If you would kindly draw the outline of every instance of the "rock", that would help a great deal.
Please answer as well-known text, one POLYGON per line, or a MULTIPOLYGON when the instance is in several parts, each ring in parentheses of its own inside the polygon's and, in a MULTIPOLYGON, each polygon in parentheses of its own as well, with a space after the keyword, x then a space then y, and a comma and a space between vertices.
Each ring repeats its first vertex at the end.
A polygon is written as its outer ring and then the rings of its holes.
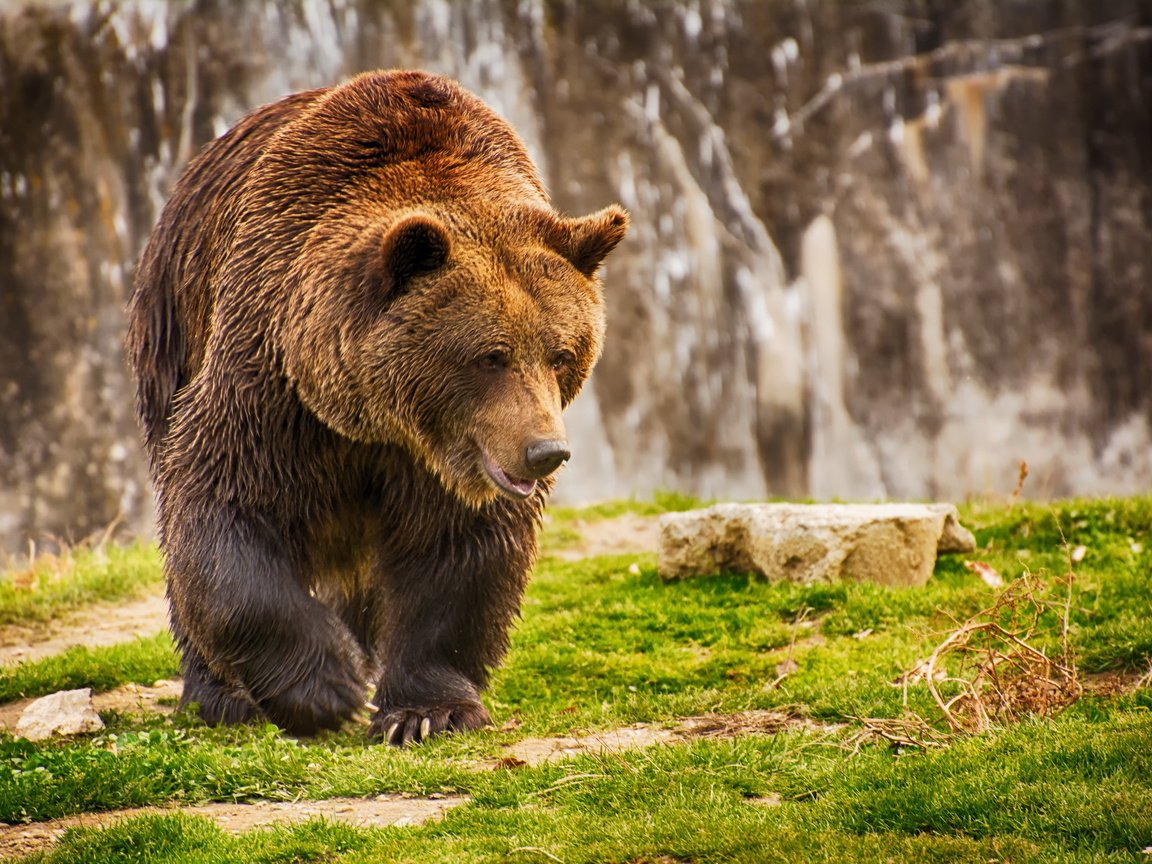
POLYGON ((659 573, 667 581, 724 571, 754 573, 773 581, 784 580, 807 583, 848 579, 900 586, 922 586, 933 573, 938 552, 973 551, 976 540, 960 523, 954 505, 895 503, 854 505, 844 504, 721 504, 703 510, 666 514, 660 519, 659 573))
POLYGON ((933 504, 928 506, 944 514, 944 522, 937 547, 937 554, 962 553, 968 553, 976 550, 976 542, 973 533, 959 523, 959 515, 955 507, 949 504, 933 504))
POLYGON ((560 209, 583 213, 613 199, 634 210, 635 224, 610 264, 605 355, 565 418, 575 461, 558 479, 553 501, 571 504, 672 491, 753 501, 771 495, 822 499, 907 500, 1010 492, 1022 458, 1032 469, 1026 496, 1144 494, 1152 485, 1152 158, 1152 43, 1148 3, 965 0, 801 3, 680 0, 433 4, 421 0, 251 3, 63 2, 8 0, 0 7, 0 555, 26 550, 28 537, 85 537, 115 522, 131 534, 150 530, 152 502, 121 342, 134 263, 173 179, 205 142, 248 110, 295 90, 330 85, 360 70, 410 64, 457 76, 524 134, 560 209))
POLYGON ((104 724, 93 706, 91 688, 83 688, 55 693, 36 700, 25 709, 15 728, 15 735, 33 741, 38 741, 57 736, 66 736, 96 732, 104 728, 104 724))

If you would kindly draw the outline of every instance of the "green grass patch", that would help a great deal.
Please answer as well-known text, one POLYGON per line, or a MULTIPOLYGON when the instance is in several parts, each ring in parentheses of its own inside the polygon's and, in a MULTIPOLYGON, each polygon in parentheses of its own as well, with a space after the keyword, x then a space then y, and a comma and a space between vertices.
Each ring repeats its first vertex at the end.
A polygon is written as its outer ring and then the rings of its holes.
MULTIPOLYGON (((804 735, 764 736, 578 758, 559 765, 433 778, 428 773, 436 758, 418 762, 408 753, 375 763, 386 776, 371 782, 374 789, 391 787, 406 774, 414 789, 442 779, 467 786, 474 802, 449 812, 443 821, 413 828, 357 829, 316 820, 294 828, 251 832, 238 839, 227 837, 205 821, 176 814, 144 817, 106 831, 75 831, 44 862, 122 861, 161 862, 292 861, 496 861, 500 860, 756 862, 765 861, 1136 861, 1152 829, 1152 794, 1148 783, 1152 717, 1135 716, 1104 723, 1070 719, 1026 724, 935 752, 901 757, 884 748, 868 747, 854 754, 830 740, 804 735)), ((261 730, 261 745, 248 744, 247 761, 263 766, 289 761, 285 774, 324 747, 302 746, 311 755, 281 754, 289 745, 261 730)), ((377 751, 342 752, 332 748, 355 771, 377 751)), ((236 771, 250 775, 255 769, 238 764, 236 771)))
MULTIPOLYGON (((944 736, 948 729, 924 686, 897 682, 964 620, 991 606, 997 594, 963 565, 963 558, 942 558, 933 581, 922 589, 898 590, 862 584, 775 585, 734 573, 666 584, 656 576, 654 555, 632 555, 568 561, 545 555, 536 571, 509 654, 486 697, 499 729, 447 738, 401 752, 366 744, 359 729, 296 742, 268 726, 210 730, 186 714, 137 720, 114 717, 101 735, 36 745, 0 736, 0 820, 21 821, 138 805, 396 794, 468 794, 473 799, 435 823, 406 828, 358 829, 321 820, 232 837, 203 819, 175 814, 137 818, 107 830, 74 830, 41 862, 536 861, 590 862, 939 861, 1139 861, 1152 841, 1152 690, 1133 686, 1152 658, 1152 498, 961 508, 980 545, 968 558, 989 564, 1010 582, 1027 578, 1043 601, 1030 638, 1048 653, 1063 649, 1065 573, 1075 571, 1067 618, 1068 641, 1080 670, 1109 674, 1127 685, 1101 695, 1090 692, 1058 716, 1027 716, 977 736, 952 736, 945 747, 920 748, 869 736, 863 718, 925 718, 944 736), (826 730, 695 741, 618 754, 586 755, 549 765, 493 770, 506 745, 528 736, 578 734, 638 722, 670 724, 687 715, 755 709, 788 710, 837 725, 826 730)), ((171 643, 166 637, 132 643, 121 655, 106 648, 6 670, 0 695, 168 678, 176 669, 171 643)), ((676 501, 558 512, 552 531, 624 512, 661 512, 676 501)))
POLYGON ((126 546, 102 545, 95 548, 77 547, 58 554, 38 555, 29 562, 15 563, 0 577, 0 626, 15 624, 42 624, 72 610, 99 602, 117 602, 135 598, 161 585, 163 578, 158 551, 153 544, 134 544, 126 546))
POLYGON ((150 684, 158 680, 171 678, 178 674, 178 663, 173 641, 166 631, 155 636, 138 638, 132 641, 99 648, 73 647, 57 655, 8 667, 0 667, 0 702, 8 702, 27 697, 40 696, 63 690, 89 687, 96 691, 106 691, 127 683, 150 684))

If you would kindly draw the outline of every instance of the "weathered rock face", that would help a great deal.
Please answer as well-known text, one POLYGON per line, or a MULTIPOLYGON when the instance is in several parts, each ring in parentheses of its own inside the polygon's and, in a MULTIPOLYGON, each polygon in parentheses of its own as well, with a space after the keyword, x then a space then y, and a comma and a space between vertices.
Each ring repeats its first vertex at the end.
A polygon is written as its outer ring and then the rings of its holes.
POLYGON ((122 516, 130 530, 147 530, 151 510, 120 342, 132 266, 172 181, 197 148, 255 105, 374 66, 420 66, 456 76, 510 118, 529 143, 561 208, 580 213, 618 199, 634 212, 634 229, 608 268, 609 335, 603 361, 568 423, 576 454, 558 492, 572 501, 671 488, 723 496, 953 497, 1012 488, 1018 459, 1029 460, 1031 494, 1129 492, 1152 487, 1152 11, 1140 0, 1082 3, 904 0, 881 4, 683 0, 625 4, 610 0, 449 3, 444 0, 162 4, 113 0, 102 4, 9 3, 0 10, 0 547, 14 548, 26 534, 81 536, 122 516))

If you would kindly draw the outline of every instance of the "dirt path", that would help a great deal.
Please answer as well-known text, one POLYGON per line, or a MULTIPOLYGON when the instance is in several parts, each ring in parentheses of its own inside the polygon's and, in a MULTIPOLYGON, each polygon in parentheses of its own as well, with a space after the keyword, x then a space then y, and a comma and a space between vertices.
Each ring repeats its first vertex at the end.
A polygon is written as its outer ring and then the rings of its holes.
MULTIPOLYGON (((171 713, 181 693, 182 684, 179 679, 154 682, 151 686, 128 684, 107 692, 92 694, 93 706, 97 712, 113 711, 125 715, 142 715, 148 713, 171 713)), ((13 730, 25 709, 36 699, 28 698, 0 705, 0 729, 13 730)))
POLYGON ((783 731, 801 729, 819 732, 831 732, 841 727, 837 725, 822 725, 805 718, 783 712, 764 710, 755 710, 726 714, 711 714, 685 718, 670 726, 639 723, 626 727, 578 736, 525 739, 506 747, 506 755, 499 760, 496 767, 532 766, 558 761, 580 755, 614 753, 660 745, 667 745, 695 739, 727 739, 750 735, 778 734, 783 731))
POLYGON ((573 527, 582 535, 579 542, 552 553, 566 560, 574 560, 590 556, 623 554, 631 552, 656 552, 659 530, 658 517, 626 514, 613 519, 590 521, 577 521, 573 527))
POLYGON ((148 814, 179 813, 210 818, 226 832, 237 834, 260 827, 295 824, 319 817, 360 827, 379 827, 417 825, 442 816, 446 811, 467 801, 463 796, 420 798, 383 795, 368 799, 336 798, 319 801, 279 802, 264 801, 244 804, 224 804, 218 803, 176 808, 139 808, 94 814, 81 814, 47 822, 6 826, 0 823, 0 859, 9 860, 44 850, 57 842, 66 829, 77 827, 107 827, 121 820, 148 814))
POLYGON ((0 665, 39 660, 77 646, 102 647, 129 641, 141 636, 153 636, 167 628, 167 603, 160 588, 157 593, 122 605, 100 605, 70 614, 57 621, 35 629, 16 625, 0 628, 0 665))

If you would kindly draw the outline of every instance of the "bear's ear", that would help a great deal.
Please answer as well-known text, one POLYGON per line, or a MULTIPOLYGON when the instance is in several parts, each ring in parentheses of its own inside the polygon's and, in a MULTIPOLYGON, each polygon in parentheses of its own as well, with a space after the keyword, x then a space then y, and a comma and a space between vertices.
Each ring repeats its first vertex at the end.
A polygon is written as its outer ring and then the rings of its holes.
POLYGON ((385 231, 366 262, 365 282, 391 296, 400 293, 413 277, 438 269, 447 261, 451 246, 449 235, 445 226, 432 216, 424 214, 412 214, 403 217, 385 231))
POLYGON ((608 254, 613 250, 626 234, 629 221, 628 212, 616 205, 612 205, 583 218, 561 220, 559 228, 553 235, 555 250, 566 258, 585 276, 592 277, 608 254))

